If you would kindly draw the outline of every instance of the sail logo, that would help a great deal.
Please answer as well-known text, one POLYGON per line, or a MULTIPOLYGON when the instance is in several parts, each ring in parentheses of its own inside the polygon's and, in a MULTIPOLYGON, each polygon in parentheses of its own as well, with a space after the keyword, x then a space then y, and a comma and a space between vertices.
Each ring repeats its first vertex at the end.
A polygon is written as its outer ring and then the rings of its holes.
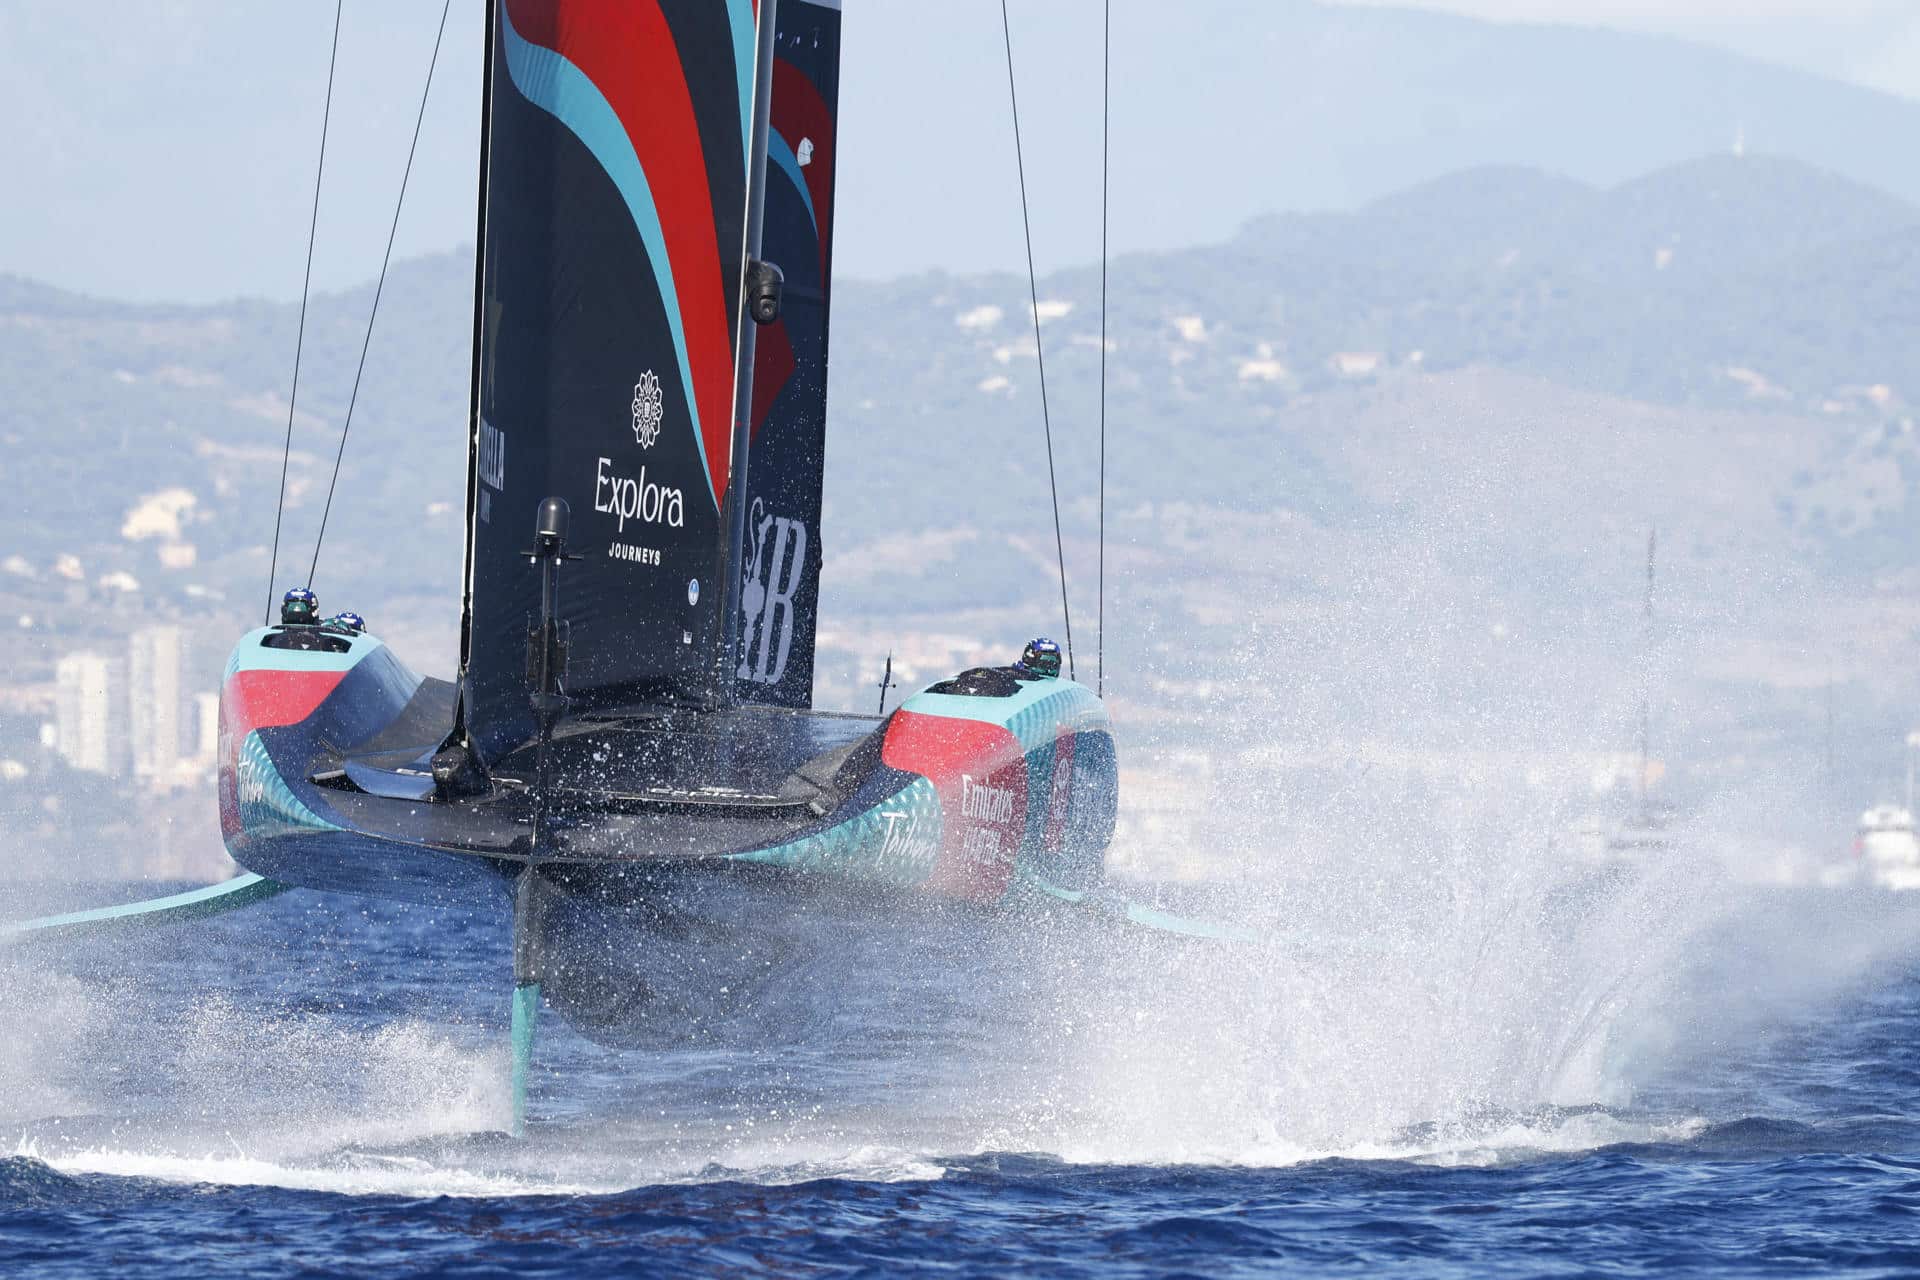
POLYGON ((1012 820, 1014 807, 1014 794, 1013 789, 975 782, 970 775, 962 774, 962 816, 1002 826, 1012 820))
POLYGON ((479 428, 478 451, 478 467, 480 481, 497 490, 505 490, 506 438, 504 432, 482 419, 479 428))
POLYGON ((684 526, 684 497, 680 489, 654 483, 648 479, 646 467, 642 465, 638 478, 623 476, 612 470, 612 460, 600 456, 596 473, 595 511, 617 516, 619 530, 624 533, 627 522, 633 520, 679 528, 684 526))
POLYGON ((477 492, 477 512, 479 523, 491 523, 491 499, 494 491, 504 491, 506 466, 506 438, 504 432, 483 419, 479 425, 476 452, 476 468, 480 486, 477 492))
POLYGON ((786 671, 799 618, 794 597, 804 581, 810 540, 804 522, 772 514, 757 497, 752 504, 749 532, 751 543, 741 590, 742 652, 736 678, 763 684, 776 684, 786 671))
POLYGON ((814 150, 814 143, 810 137, 803 137, 796 151, 796 162, 799 167, 808 167, 812 161, 814 150))
POLYGON ((654 371, 649 370, 636 382, 631 404, 632 424, 636 441, 643 449, 650 449, 659 437, 664 414, 663 396, 659 379, 654 371))

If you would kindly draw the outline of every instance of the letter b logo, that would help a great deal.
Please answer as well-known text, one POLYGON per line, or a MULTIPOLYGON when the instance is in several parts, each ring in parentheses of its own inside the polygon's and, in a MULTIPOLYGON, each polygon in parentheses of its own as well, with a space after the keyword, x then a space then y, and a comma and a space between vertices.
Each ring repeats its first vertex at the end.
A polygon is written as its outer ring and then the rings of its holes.
POLYGON ((784 675, 798 619, 793 598, 803 580, 808 550, 808 533, 802 522, 769 514, 756 502, 750 575, 742 587, 742 659, 736 673, 738 678, 765 684, 777 683, 784 675))

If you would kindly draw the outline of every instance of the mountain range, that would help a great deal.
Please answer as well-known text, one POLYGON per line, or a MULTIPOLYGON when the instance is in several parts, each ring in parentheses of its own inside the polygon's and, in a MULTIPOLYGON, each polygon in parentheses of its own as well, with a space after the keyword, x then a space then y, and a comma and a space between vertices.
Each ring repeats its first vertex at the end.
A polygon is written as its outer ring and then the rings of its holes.
MULTIPOLYGON (((1248 220, 1272 210, 1348 210, 1465 169, 1524 167, 1607 188, 1744 142, 1748 152, 1793 158, 1916 202, 1920 181, 1903 140, 1920 135, 1920 103, 1681 40, 1590 27, 1492 22, 1436 13, 1296 0, 1114 0, 1112 7, 1111 202, 1113 243, 1124 252, 1225 242, 1248 220)), ((203 0, 193 6, 97 5, 85 23, 52 6, 0 8, 0 115, 19 124, 0 139, 0 167, 21 197, 0 203, 0 267, 112 296, 202 300, 262 292, 284 300, 298 295, 327 69, 328 9, 203 0)), ((936 265, 970 274, 1022 261, 1021 222, 999 14, 992 8, 855 3, 846 9, 837 265, 843 278, 890 280, 936 265)), ((363 0, 345 7, 315 279, 338 288, 369 274, 384 241, 435 17, 363 0)), ((1100 227, 1099 5, 1050 1, 1011 5, 1037 257, 1043 266, 1093 261, 1100 227)), ((399 234, 403 257, 471 237, 480 83, 480 9, 455 6, 399 234)))

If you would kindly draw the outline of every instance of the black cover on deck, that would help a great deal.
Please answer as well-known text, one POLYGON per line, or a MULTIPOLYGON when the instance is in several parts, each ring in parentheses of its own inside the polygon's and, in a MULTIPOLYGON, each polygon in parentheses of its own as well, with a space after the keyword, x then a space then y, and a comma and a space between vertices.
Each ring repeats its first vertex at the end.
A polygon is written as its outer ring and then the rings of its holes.
MULTIPOLYGON (((778 708, 746 707, 716 712, 678 710, 631 718, 569 721, 550 748, 556 799, 572 797, 595 803, 710 805, 755 809, 825 804, 835 775, 851 753, 880 723, 871 717, 792 711, 778 708)), ((537 749, 527 747, 501 763, 497 777, 533 779, 537 749)))

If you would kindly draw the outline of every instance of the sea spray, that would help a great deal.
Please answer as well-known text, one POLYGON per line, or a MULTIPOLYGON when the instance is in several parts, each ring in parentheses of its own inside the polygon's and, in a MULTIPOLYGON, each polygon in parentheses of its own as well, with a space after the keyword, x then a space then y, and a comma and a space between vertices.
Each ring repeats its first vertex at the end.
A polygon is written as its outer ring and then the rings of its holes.
MULTIPOLYGON (((1612 665, 1584 681, 1575 669, 1589 646, 1555 652, 1543 620, 1513 618, 1494 590, 1443 571, 1430 543, 1393 538, 1370 573, 1323 581, 1284 608, 1250 615, 1240 650, 1207 666, 1199 712, 1213 723, 1207 739, 1234 747, 1197 773, 1204 838, 1197 847, 1115 849, 1118 863, 1178 868, 1214 886, 1183 899, 1188 912, 1227 914, 1265 939, 1254 946, 1126 937, 1097 959, 1061 946, 1053 1018, 1076 1026, 1077 1061, 1063 1062, 1055 1148, 1098 1159, 1283 1161, 1321 1154, 1404 1150, 1452 1134, 1479 1141, 1496 1132, 1544 1143, 1578 1110, 1582 1128, 1615 1139, 1650 1131, 1591 1110, 1632 1104, 1619 1049, 1639 1010, 1658 1005, 1690 942, 1721 908, 1723 873, 1683 821, 1662 848, 1630 860, 1600 855, 1577 832, 1590 818, 1592 764, 1629 739, 1640 683, 1612 665)), ((1194 686, 1191 666, 1163 673, 1166 684, 1194 686)), ((1120 888, 1151 896, 1151 883, 1120 888)))
MULTIPOLYGON (((1293 595, 1244 610, 1242 643, 1215 653, 1166 637, 1159 666, 1126 679, 1177 693, 1180 718, 1119 717, 1121 763, 1138 777, 1165 751, 1232 744, 1211 768, 1169 774, 1204 819, 1184 837, 1155 839, 1136 823, 1113 854, 1120 869, 1173 870, 1196 884, 1120 875, 1115 893, 1253 930, 1255 944, 1190 941, 1075 913, 1000 922, 940 911, 839 937, 833 963, 790 976, 826 1004, 799 1039, 621 1052, 586 1043, 556 1019, 534 1082, 532 1138, 511 1150, 472 1137, 502 1123, 505 920, 304 894, 139 941, 92 941, 46 953, 8 991, 23 1037, 0 1076, 24 1084, 10 1123, 56 1165, 350 1188, 618 1187, 684 1180, 916 1177, 953 1159, 1013 1151, 1090 1162, 1283 1164, 1332 1155, 1495 1161, 1529 1149, 1683 1137, 1702 1121, 1692 1107, 1642 1105, 1643 1082, 1745 1018, 1764 1019, 1793 972, 1818 971, 1822 991, 1845 985, 1887 953, 1830 947, 1848 917, 1816 914, 1798 942, 1784 920, 1763 927, 1738 888, 1740 814, 1795 807, 1785 786, 1771 810, 1717 802, 1740 793, 1699 787, 1662 846, 1612 866, 1593 846, 1597 781, 1616 790, 1643 687, 1701 657, 1683 614, 1645 667, 1631 644, 1595 641, 1593 619, 1544 606, 1529 614, 1420 538, 1386 530, 1366 571, 1321 569, 1293 595), (1734 989, 1710 976, 1744 948, 1775 944, 1776 962, 1734 989), (1831 957, 1826 968, 1791 963, 1814 949, 1831 957)), ((1683 759, 1696 738, 1688 717, 1662 711, 1660 756, 1683 759)))

